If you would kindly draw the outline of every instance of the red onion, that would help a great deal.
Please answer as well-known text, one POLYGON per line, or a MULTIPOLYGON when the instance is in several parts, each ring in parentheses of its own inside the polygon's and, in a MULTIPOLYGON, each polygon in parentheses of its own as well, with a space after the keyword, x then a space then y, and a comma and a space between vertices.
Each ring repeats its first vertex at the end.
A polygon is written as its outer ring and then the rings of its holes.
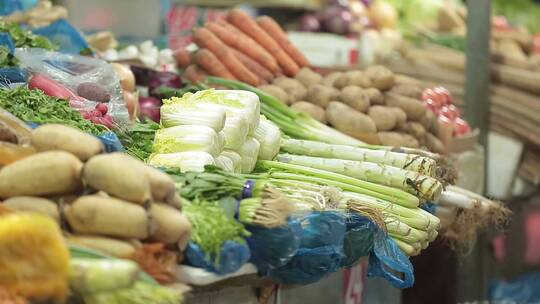
POLYGON ((159 72, 154 75, 149 81, 148 87, 149 89, 149 93, 152 97, 154 92, 158 87, 162 86, 174 88, 182 88, 183 84, 179 75, 175 73, 169 72, 159 72))
POLYGON ((160 122, 160 112, 161 102, 159 99, 152 97, 139 97, 140 114, 140 118, 144 118, 146 117, 156 122, 160 122))
POLYGON ((350 32, 351 24, 353 20, 352 15, 347 9, 341 6, 332 6, 327 9, 327 12, 323 15, 324 17, 323 23, 325 30, 333 33, 342 35, 350 32))
POLYGON ((300 19, 299 24, 299 28, 297 28, 301 31, 310 32, 315 32, 319 31, 321 27, 320 24, 319 20, 313 15, 305 15, 300 19))

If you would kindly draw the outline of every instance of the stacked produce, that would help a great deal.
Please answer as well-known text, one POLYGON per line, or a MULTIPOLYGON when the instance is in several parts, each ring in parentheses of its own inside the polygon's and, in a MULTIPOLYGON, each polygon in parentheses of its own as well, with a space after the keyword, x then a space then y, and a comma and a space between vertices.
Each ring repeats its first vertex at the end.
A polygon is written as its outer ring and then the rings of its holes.
POLYGON ((426 147, 435 152, 444 152, 444 147, 436 135, 436 118, 420 101, 422 88, 415 84, 401 78, 382 66, 375 66, 362 70, 357 70, 345 72, 334 72, 323 76, 304 67, 294 78, 279 77, 273 80, 272 85, 259 86, 260 89, 278 98, 287 104, 293 109, 306 113, 323 123, 328 123, 341 132, 369 143, 413 148, 426 147))
POLYGON ((192 38, 199 48, 195 53, 191 54, 185 50, 177 50, 175 54, 180 67, 185 68, 184 76, 189 80, 195 83, 201 81, 205 76, 210 75, 222 77, 229 79, 237 79, 251 85, 258 85, 270 82, 276 74, 284 74, 291 77, 297 74, 300 68, 309 66, 307 59, 289 41, 285 33, 281 28, 272 18, 265 16, 259 17, 255 20, 239 9, 235 9, 228 12, 226 20, 211 22, 200 28, 194 30, 192 38))

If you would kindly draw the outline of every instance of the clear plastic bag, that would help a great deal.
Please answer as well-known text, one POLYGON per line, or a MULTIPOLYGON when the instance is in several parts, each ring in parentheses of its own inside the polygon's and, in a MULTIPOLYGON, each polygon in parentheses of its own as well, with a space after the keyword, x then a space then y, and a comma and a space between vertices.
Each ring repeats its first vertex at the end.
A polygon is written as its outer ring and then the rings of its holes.
POLYGON ((369 277, 381 277, 385 279, 396 288, 410 288, 414 283, 413 267, 409 259, 399 248, 391 237, 386 236, 381 238, 378 237, 374 239, 374 248, 369 257, 368 274, 369 277))
POLYGON ((251 250, 251 257, 250 261, 256 266, 261 274, 265 274, 268 269, 272 269, 280 267, 286 264, 297 252, 300 246, 300 236, 302 228, 298 219, 291 219, 286 226, 269 229, 258 226, 246 226, 247 230, 252 234, 246 239, 251 250))
MULTIPOLYGON (((108 108, 108 115, 112 116, 115 123, 121 127, 129 123, 129 114, 126 106, 124 102, 120 83, 112 65, 102 60, 84 56, 72 55, 32 48, 33 49, 16 49, 15 55, 20 62, 20 66, 32 74, 42 74, 56 81, 72 91, 76 92, 79 85, 86 82, 96 83, 102 86, 110 96, 110 100, 107 104, 108 108)), ((83 111, 92 111, 97 104, 97 102, 81 98, 82 104, 78 110, 83 111)))
POLYGON ((82 34, 65 19, 60 19, 47 26, 32 30, 34 34, 41 35, 47 37, 50 41, 59 46, 59 52, 71 54, 80 54, 84 53, 91 54, 88 44, 82 34))
POLYGON ((248 245, 232 241, 226 241, 222 246, 219 254, 219 258, 214 254, 208 255, 196 244, 190 241, 185 251, 186 263, 195 267, 203 268, 204 269, 217 274, 222 275, 233 273, 240 269, 250 258, 250 251, 248 245))

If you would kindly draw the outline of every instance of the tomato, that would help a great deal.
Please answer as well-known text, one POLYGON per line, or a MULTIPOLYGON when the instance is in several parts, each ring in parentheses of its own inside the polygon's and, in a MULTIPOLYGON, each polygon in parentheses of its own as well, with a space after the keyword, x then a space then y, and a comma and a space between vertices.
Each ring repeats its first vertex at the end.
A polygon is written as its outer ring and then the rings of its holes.
POLYGON ((455 119, 454 124, 454 135, 457 136, 462 136, 470 133, 471 132, 471 128, 467 121, 459 117, 455 119))
POLYGON ((447 105, 452 104, 452 98, 450 92, 445 88, 440 86, 433 89, 433 90, 439 99, 439 100, 442 105, 447 105))
POLYGON ((453 105, 449 104, 451 105, 446 105, 440 108, 439 115, 441 115, 446 117, 450 120, 453 121, 457 118, 459 117, 459 109, 453 105))
POLYGON ((433 113, 438 114, 440 109, 439 105, 434 100, 430 99, 427 99, 423 101, 424 106, 429 110, 431 110, 433 113))

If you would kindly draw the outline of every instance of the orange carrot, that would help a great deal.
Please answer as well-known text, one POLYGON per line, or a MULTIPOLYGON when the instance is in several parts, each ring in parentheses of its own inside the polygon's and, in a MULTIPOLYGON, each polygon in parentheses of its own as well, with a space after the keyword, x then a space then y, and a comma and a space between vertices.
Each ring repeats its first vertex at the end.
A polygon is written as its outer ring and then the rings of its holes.
POLYGON ((191 64, 191 54, 185 49, 182 48, 177 50, 173 53, 178 67, 181 68, 185 68, 191 64))
POLYGON ((268 35, 272 37, 287 54, 301 67, 309 67, 310 64, 306 57, 290 42, 286 34, 280 26, 275 20, 270 17, 266 16, 261 16, 256 19, 257 23, 268 35))
POLYGON ((211 52, 207 49, 203 48, 197 51, 193 56, 194 62, 205 70, 211 75, 229 79, 236 79, 234 76, 218 58, 211 52))
POLYGON ((210 51, 217 57, 238 80, 255 86, 259 85, 259 78, 244 66, 233 54, 229 47, 224 43, 210 31, 205 28, 197 28, 192 35, 193 40, 199 47, 208 49, 210 51))
POLYGON ((208 76, 208 73, 196 65, 192 64, 187 67, 184 71, 183 76, 193 84, 194 84, 205 81, 208 76))
POLYGON ((274 57, 252 39, 231 25, 223 21, 222 23, 214 22, 207 23, 205 26, 207 28, 222 40, 226 44, 232 48, 236 49, 259 63, 267 69, 273 72, 277 71, 278 67, 278 64, 274 57))
POLYGON ((272 81, 274 77, 272 73, 270 71, 248 56, 240 51, 235 49, 231 49, 236 57, 250 70, 255 74, 262 80, 266 82, 272 81))
POLYGON ((249 16, 244 12, 238 9, 234 9, 228 12, 227 19, 228 21, 253 39, 259 44, 266 49, 269 53, 273 55, 283 69, 287 76, 292 76, 296 75, 300 68, 278 44, 275 40, 271 37, 249 16))

